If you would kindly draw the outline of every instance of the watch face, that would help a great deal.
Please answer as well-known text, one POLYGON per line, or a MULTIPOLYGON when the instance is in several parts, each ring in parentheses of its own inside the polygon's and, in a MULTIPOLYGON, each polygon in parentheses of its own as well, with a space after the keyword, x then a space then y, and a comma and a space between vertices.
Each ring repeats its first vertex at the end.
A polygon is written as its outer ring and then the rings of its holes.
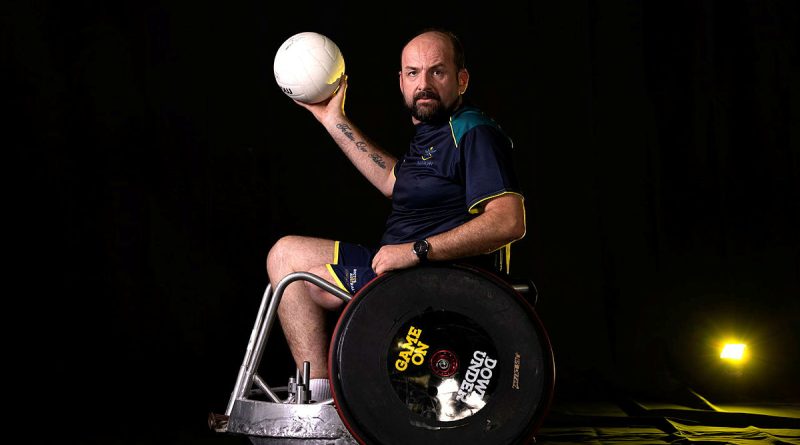
POLYGON ((428 242, 424 240, 420 240, 420 241, 415 242, 414 247, 413 246, 414 251, 417 255, 424 254, 428 253, 428 246, 429 248, 428 242))

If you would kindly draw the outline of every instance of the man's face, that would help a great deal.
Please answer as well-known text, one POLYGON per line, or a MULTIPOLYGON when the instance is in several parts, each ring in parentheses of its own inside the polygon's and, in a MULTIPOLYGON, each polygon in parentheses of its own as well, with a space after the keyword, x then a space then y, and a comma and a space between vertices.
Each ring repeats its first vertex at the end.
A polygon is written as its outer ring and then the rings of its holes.
POLYGON ((469 76, 465 68, 458 72, 454 60, 453 48, 446 38, 436 33, 425 33, 415 38, 405 46, 401 56, 400 87, 406 105, 412 113, 412 120, 415 124, 447 118, 450 114, 461 102, 460 94, 466 89, 469 76))

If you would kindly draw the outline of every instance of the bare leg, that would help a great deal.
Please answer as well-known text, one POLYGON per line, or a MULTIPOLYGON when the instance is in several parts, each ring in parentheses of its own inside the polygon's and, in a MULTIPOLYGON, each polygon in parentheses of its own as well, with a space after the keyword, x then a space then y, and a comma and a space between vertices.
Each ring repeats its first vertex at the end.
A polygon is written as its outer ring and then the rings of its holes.
MULTIPOLYGON (((318 286, 302 281, 288 285, 283 295, 278 310, 278 316, 290 349, 298 369, 302 369, 302 363, 308 360, 311 364, 311 378, 327 378, 327 352, 329 341, 329 334, 326 329, 325 310, 333 309, 341 305, 341 300, 323 291, 318 286)), ((277 241, 270 251, 267 260, 267 270, 273 287, 286 275, 296 272, 309 272, 331 281, 333 280, 324 265, 333 261, 334 249, 334 241, 315 238, 295 236, 287 236, 277 241)))

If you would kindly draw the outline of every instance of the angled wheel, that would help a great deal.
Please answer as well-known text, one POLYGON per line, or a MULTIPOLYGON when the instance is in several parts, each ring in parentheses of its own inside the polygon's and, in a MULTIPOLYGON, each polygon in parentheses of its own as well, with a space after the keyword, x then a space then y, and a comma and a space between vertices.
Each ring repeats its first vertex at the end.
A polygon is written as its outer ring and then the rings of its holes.
POLYGON ((513 288, 486 272, 465 266, 447 266, 414 268, 382 275, 363 288, 345 308, 334 331, 329 358, 330 374, 337 410, 352 435, 361 443, 386 445, 415 443, 506 444, 525 443, 531 438, 549 407, 554 377, 553 357, 547 335, 533 309, 513 288))

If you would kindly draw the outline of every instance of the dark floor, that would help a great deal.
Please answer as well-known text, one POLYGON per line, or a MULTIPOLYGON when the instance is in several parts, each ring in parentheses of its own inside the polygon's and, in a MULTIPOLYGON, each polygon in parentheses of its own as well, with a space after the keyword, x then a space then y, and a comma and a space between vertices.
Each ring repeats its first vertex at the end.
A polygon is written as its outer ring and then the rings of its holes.
POLYGON ((698 443, 713 444, 755 444, 760 443, 783 444, 800 444, 800 404, 779 403, 756 403, 732 405, 687 406, 669 403, 643 402, 631 400, 623 403, 599 402, 576 402, 564 403, 554 406, 537 436, 539 444, 613 444, 617 443, 636 444, 698 443))
MULTIPOLYGON (((800 444, 800 403, 771 403, 713 404, 698 397, 699 403, 680 404, 634 400, 614 401, 562 401, 554 404, 536 437, 538 444, 687 444, 691 443, 718 444, 800 444)), ((246 437, 211 433, 198 439, 192 443, 242 445, 250 443, 246 437)))
MULTIPOLYGON (((792 396, 769 402, 746 401, 724 402, 710 401, 697 394, 691 392, 662 401, 647 400, 641 397, 623 397, 609 392, 598 398, 597 394, 585 398, 555 399, 536 436, 538 444, 723 444, 800 444, 800 399, 792 396)), ((36 422, 13 426, 14 434, 25 436, 19 442, 29 444, 132 445, 146 444, 183 445, 252 445, 249 437, 225 433, 216 433, 208 428, 205 408, 199 402, 188 405, 166 397, 146 409, 121 410, 120 405, 100 400, 96 411, 80 413, 46 409, 46 402, 37 408, 40 415, 31 416, 32 411, 26 411, 21 418, 36 422)), ((215 412, 224 411, 224 398, 215 412)))

